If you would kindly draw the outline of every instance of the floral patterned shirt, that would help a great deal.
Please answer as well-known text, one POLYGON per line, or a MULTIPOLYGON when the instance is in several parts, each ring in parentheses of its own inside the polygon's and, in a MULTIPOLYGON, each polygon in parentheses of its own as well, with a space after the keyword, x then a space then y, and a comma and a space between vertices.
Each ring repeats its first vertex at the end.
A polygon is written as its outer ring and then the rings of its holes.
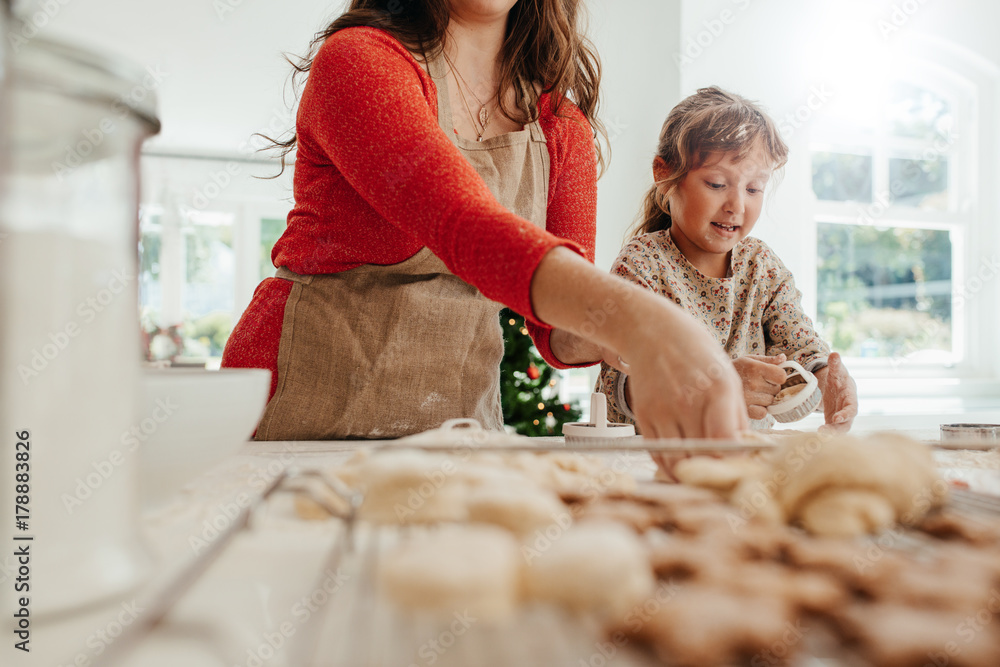
MULTIPOLYGON (((690 263, 675 245, 668 229, 633 238, 621 252, 612 269, 612 273, 674 301, 704 324, 712 335, 733 359, 747 355, 776 355, 782 353, 810 370, 816 362, 824 361, 830 352, 828 345, 818 336, 809 317, 801 309, 801 292, 795 287, 792 274, 765 243, 757 238, 747 237, 736 245, 731 253, 729 275, 725 278, 715 278, 704 275, 690 263)), ((609 422, 634 423, 632 413, 624 403, 624 375, 604 363, 595 390, 607 396, 609 422)))

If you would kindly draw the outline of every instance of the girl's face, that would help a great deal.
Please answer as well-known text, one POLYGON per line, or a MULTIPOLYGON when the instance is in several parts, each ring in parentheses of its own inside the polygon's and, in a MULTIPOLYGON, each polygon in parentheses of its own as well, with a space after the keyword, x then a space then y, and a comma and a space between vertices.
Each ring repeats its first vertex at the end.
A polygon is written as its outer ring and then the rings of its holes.
MULTIPOLYGON (((765 187, 771 175, 771 170, 764 159, 762 149, 753 151, 741 161, 736 161, 733 153, 711 154, 705 164, 689 172, 669 197, 670 212, 672 221, 671 234, 675 244, 692 264, 706 275, 721 278, 726 276, 729 268, 729 255, 735 245, 750 234, 761 212, 765 187)), ((658 183, 669 175, 669 169, 661 158, 657 157, 654 163, 654 177, 658 183)))

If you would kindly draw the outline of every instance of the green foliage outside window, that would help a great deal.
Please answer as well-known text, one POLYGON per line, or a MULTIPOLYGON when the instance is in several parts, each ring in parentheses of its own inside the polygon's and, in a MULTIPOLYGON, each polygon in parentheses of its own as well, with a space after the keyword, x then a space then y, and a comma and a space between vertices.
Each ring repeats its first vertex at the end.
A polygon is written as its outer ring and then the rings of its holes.
POLYGON ((874 226, 819 223, 817 227, 819 268, 818 275, 818 325, 834 348, 849 356, 880 357, 903 357, 920 350, 951 351, 952 298, 951 293, 951 240, 948 231, 902 228, 880 229, 874 226))

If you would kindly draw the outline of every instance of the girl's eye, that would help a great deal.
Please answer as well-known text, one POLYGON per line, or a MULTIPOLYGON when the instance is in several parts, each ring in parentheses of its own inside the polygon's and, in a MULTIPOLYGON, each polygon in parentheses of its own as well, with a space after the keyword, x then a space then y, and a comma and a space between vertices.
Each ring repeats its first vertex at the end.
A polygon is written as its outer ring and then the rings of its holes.
POLYGON ((713 189, 720 189, 725 186, 724 185, 719 183, 714 183, 706 181, 706 184, 713 189))
POLYGON ((748 188, 747 191, 752 194, 757 194, 762 192, 763 190, 755 188, 748 188))

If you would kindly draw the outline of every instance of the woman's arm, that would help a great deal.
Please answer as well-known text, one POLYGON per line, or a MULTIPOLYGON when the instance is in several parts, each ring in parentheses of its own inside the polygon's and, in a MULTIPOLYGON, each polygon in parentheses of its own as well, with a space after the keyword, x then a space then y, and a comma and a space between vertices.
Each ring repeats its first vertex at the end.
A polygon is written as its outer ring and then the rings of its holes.
POLYGON ((341 178, 384 219, 429 248, 456 275, 479 289, 486 297, 503 303, 533 322, 540 321, 531 308, 530 287, 535 268, 550 249, 561 245, 576 253, 584 252, 574 242, 558 237, 511 213, 497 202, 480 176, 440 128, 434 113, 436 102, 432 81, 400 43, 381 30, 356 27, 342 30, 329 37, 317 54, 300 101, 297 123, 300 146, 330 166, 331 178, 341 178))
POLYGON ((531 296, 535 311, 543 321, 573 333, 617 356, 621 355, 631 367, 630 392, 638 426, 647 438, 706 437, 731 438, 748 426, 740 381, 724 352, 700 324, 674 304, 655 294, 599 270, 577 254, 564 248, 554 248, 543 257, 532 279, 531 296))
MULTIPOLYGON (((549 113, 549 95, 541 99, 541 125, 546 137, 546 149, 549 155, 550 173, 546 214, 546 229, 555 236, 573 241, 584 250, 584 255, 590 262, 594 261, 596 233, 597 160, 592 127, 576 106, 568 102, 564 103, 558 117, 549 113)), ((602 352, 597 346, 564 330, 551 328, 546 325, 528 323, 527 327, 537 349, 546 362, 556 368, 588 366, 601 360, 602 352)))

